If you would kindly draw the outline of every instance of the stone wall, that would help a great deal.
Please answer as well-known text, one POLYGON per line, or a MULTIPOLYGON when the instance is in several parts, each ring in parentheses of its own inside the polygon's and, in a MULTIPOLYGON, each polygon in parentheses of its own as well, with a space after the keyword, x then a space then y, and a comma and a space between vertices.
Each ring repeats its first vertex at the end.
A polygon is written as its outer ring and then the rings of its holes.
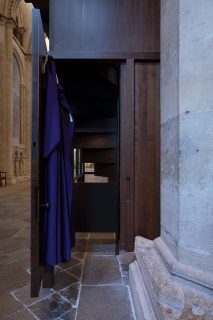
POLYGON ((7 184, 13 184, 17 182, 18 177, 30 177, 31 133, 31 44, 31 17, 32 5, 24 3, 24 0, 9 1, 1 0, 0 3, 0 74, 2 80, 0 84, 0 150, 0 171, 7 171, 7 184), (19 168, 17 171, 17 153, 19 157, 19 168))

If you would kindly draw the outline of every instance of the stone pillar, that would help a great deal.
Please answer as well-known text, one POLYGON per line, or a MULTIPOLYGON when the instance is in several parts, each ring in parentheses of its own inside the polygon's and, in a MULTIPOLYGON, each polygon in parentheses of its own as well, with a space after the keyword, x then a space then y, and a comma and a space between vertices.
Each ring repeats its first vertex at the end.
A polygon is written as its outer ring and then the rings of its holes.
POLYGON ((213 194, 213 21, 212 17, 213 7, 213 0, 161 0, 161 7, 161 237, 153 241, 148 240, 141 237, 136 237, 135 248, 137 260, 130 266, 130 285, 138 319, 213 319, 213 194))
POLYGON ((20 111, 21 119, 20 136, 20 143, 21 145, 25 145, 25 128, 26 124, 25 117, 25 101, 26 101, 25 97, 25 93, 26 87, 24 83, 21 83, 20 86, 20 105, 21 109, 20 111))
POLYGON ((6 52, 6 63, 5 67, 6 71, 5 76, 5 83, 6 83, 5 87, 6 91, 5 90, 6 102, 6 140, 5 138, 6 146, 6 164, 7 178, 8 184, 12 184, 13 182, 13 24, 11 21, 7 21, 6 26, 5 42, 6 52))
POLYGON ((0 74, 1 78, 0 85, 0 138, 0 170, 5 172, 6 168, 6 145, 5 141, 6 137, 5 128, 6 108, 6 102, 5 91, 6 86, 5 81, 2 80, 5 79, 5 69, 6 59, 5 46, 5 42, 6 26, 5 28, 6 20, 2 18, 0 20, 0 74))

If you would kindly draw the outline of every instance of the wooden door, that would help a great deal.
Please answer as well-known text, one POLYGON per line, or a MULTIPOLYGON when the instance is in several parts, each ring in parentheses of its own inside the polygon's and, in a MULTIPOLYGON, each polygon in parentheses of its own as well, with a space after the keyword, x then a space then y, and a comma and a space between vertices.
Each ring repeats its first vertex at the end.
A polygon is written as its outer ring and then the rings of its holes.
POLYGON ((160 132, 160 111, 159 88, 160 83, 159 76, 159 62, 139 62, 132 59, 128 59, 125 64, 121 64, 120 75, 120 180, 120 216, 121 240, 123 240, 127 251, 132 251, 134 247, 134 237, 139 235, 149 239, 153 239, 159 236, 160 232, 160 132))
POLYGON ((42 218, 39 197, 40 199, 40 172, 41 174, 40 157, 41 141, 40 136, 41 128, 40 124, 42 103, 43 99, 42 94, 42 77, 43 79, 42 70, 44 57, 47 55, 46 45, 45 44, 43 28, 40 15, 40 11, 34 8, 32 19, 33 23, 32 36, 32 145, 31 180, 31 297, 38 297, 41 284, 44 274, 44 267, 42 261, 42 218))

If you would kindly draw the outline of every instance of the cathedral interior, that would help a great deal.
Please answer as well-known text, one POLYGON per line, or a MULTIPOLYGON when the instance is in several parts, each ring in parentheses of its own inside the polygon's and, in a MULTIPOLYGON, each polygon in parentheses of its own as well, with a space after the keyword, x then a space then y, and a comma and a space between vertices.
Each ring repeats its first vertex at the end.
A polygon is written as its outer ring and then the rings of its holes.
POLYGON ((57 0, 46 1, 0 0, 0 242, 0 319, 21 320, 35 319, 40 320, 173 320, 178 319, 213 320, 213 189, 212 185, 213 173, 213 125, 213 4, 211 0, 125 0, 120 8, 115 1, 57 0), (72 249, 72 258, 70 262, 57 264, 54 268, 40 266, 40 234, 41 206, 34 192, 38 164, 34 163, 37 155, 33 148, 38 148, 36 134, 41 132, 34 114, 38 104, 40 112, 43 101, 38 92, 46 89, 38 73, 45 67, 45 59, 56 62, 57 80, 63 87, 75 120, 73 195, 73 207, 77 214, 76 244, 72 249), (45 41, 49 53, 40 53, 40 41, 35 47, 35 39, 40 31, 45 41), (123 32, 127 34, 127 41, 122 41, 123 32), (144 43, 139 45, 141 31, 144 43), (149 12, 148 17, 142 12, 149 12))

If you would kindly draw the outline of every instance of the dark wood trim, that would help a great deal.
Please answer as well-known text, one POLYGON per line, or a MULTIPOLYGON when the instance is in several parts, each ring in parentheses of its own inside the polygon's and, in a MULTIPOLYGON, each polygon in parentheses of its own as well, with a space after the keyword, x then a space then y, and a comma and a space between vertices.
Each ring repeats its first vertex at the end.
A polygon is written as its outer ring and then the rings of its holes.
POLYGON ((135 227, 134 229, 135 209, 135 181, 134 183, 135 177, 134 159, 135 155, 134 129, 135 117, 135 75, 134 68, 135 62, 133 59, 129 59, 126 61, 127 69, 127 84, 126 82, 127 90, 127 108, 128 112, 127 117, 128 121, 127 122, 126 133, 128 136, 128 142, 129 142, 127 146, 126 151, 129 155, 128 171, 126 173, 126 184, 128 185, 129 195, 126 200, 128 209, 126 212, 126 238, 125 245, 127 251, 133 251, 134 245, 135 227))
POLYGON ((49 55, 55 59, 82 60, 80 59, 97 60, 107 60, 124 61, 128 59, 131 59, 143 61, 159 61, 160 59, 160 52, 134 52, 130 53, 126 52, 114 52, 116 53, 110 52, 79 52, 67 51, 59 52, 55 51, 51 51, 50 50, 49 55))
POLYGON ((41 131, 40 122, 40 107, 42 103, 42 94, 41 57, 42 52, 45 52, 45 44, 43 36, 43 32, 39 10, 34 9, 32 17, 33 26, 32 39, 32 53, 33 51, 32 60, 32 139, 31 176, 31 297, 38 297, 43 274, 43 267, 41 259, 41 226, 39 202, 40 184, 40 152, 40 129, 41 131))
POLYGON ((128 251, 132 251, 134 246, 134 237, 135 233, 134 229, 134 210, 135 204, 134 189, 135 185, 134 181, 135 177, 134 176, 135 172, 134 167, 134 120, 134 88, 135 84, 134 77, 134 65, 135 61, 132 59, 127 59, 126 64, 121 66, 121 87, 120 92, 121 98, 120 119, 120 134, 121 138, 120 143, 120 204, 121 226, 121 240, 123 240, 125 244, 125 249, 128 251))
POLYGON ((160 151, 160 118, 159 79, 159 63, 136 63, 135 66, 135 156, 135 233, 149 239, 153 239, 159 236, 160 232, 160 210, 159 206, 160 200, 160 161, 159 157, 160 151))

